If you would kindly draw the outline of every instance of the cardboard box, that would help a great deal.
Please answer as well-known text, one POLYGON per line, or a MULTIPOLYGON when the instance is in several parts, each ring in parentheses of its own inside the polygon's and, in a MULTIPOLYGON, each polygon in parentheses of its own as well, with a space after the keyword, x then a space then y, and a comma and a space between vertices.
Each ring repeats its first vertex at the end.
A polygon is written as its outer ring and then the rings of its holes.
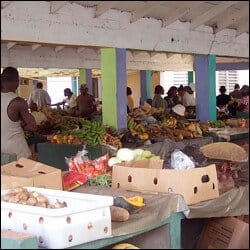
POLYGON ((243 221, 233 217, 229 217, 225 218, 218 218, 213 219, 205 226, 203 230, 200 238, 197 245, 197 249, 249 249, 249 224, 243 221))
POLYGON ((151 159, 125 163, 119 164, 115 164, 112 169, 112 188, 121 188, 134 191, 155 192, 167 192, 182 194, 187 205, 195 204, 201 201, 207 200, 219 197, 217 174, 215 164, 205 167, 186 170, 182 170, 162 169, 163 164, 163 160, 158 160, 151 159))
POLYGON ((20 158, 18 161, 14 161, 5 165, 1 166, 1 189, 15 188, 21 186, 27 186, 42 187, 46 188, 62 190, 62 177, 61 170, 49 166, 29 159, 24 158, 20 158))

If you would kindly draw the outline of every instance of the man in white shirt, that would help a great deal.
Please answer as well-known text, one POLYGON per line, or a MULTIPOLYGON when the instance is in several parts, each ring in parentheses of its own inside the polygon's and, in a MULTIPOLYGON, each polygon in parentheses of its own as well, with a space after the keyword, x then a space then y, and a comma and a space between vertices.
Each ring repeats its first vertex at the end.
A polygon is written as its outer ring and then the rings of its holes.
POLYGON ((37 82, 37 86, 36 84, 37 89, 33 90, 33 91, 30 95, 29 100, 28 98, 28 103, 29 107, 32 103, 36 103, 39 109, 45 106, 45 107, 50 105, 51 103, 51 99, 47 91, 45 90, 43 90, 43 86, 42 82, 37 82))
POLYGON ((195 101, 194 92, 191 88, 190 86, 185 86, 184 89, 185 92, 183 96, 183 104, 185 107, 194 106, 196 105, 195 101))
POLYGON ((76 101, 77 97, 69 88, 65 88, 67 89, 64 89, 64 96, 67 97, 62 100, 64 101, 54 104, 49 105, 52 106, 58 106, 63 105, 65 111, 66 111, 70 114, 74 114, 74 110, 75 110, 77 104, 76 101))

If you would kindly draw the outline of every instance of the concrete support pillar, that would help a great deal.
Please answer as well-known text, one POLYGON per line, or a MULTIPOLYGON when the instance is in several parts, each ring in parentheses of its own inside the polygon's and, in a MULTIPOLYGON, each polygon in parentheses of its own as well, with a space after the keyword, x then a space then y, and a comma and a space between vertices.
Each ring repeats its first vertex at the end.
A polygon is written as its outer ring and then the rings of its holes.
POLYGON ((194 72, 192 71, 188 71, 188 85, 189 85, 194 82, 194 72))
POLYGON ((103 123, 117 129, 127 128, 127 103, 126 88, 127 84, 126 77, 126 49, 114 48, 102 48, 101 51, 101 59, 102 81, 102 105, 103 123))
POLYGON ((216 120, 216 55, 197 55, 194 59, 195 80, 196 96, 196 116, 201 122, 205 122, 207 120, 212 120, 212 121, 216 120))
POLYGON ((92 70, 90 69, 86 69, 80 68, 79 71, 80 76, 79 78, 79 82, 80 86, 82 84, 87 84, 89 90, 89 94, 93 95, 92 94, 93 90, 92 83, 92 70))
POLYGON ((152 99, 152 82, 151 71, 149 70, 141 70, 140 73, 140 82, 141 92, 140 105, 143 105, 145 100, 149 99, 152 99))

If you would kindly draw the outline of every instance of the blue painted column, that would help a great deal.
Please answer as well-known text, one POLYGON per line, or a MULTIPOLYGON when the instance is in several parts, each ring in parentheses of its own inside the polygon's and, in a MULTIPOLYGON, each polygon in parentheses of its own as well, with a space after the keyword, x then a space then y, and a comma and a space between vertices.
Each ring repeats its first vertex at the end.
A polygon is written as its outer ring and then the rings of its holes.
POLYGON ((203 122, 209 120, 216 121, 216 55, 196 55, 194 58, 195 81, 196 95, 196 118, 203 122))
POLYGON ((116 129, 122 129, 127 127, 127 100, 126 89, 127 85, 126 72, 126 49, 116 48, 102 48, 101 51, 101 59, 102 81, 102 107, 103 123, 116 129))
POLYGON ((79 85, 83 84, 87 84, 89 90, 89 94, 93 94, 92 74, 92 70, 90 69, 81 69, 83 68, 79 69, 79 75, 80 73, 79 80, 79 85))
POLYGON ((141 70, 140 73, 140 82, 141 92, 140 105, 143 105, 145 100, 149 99, 152 99, 152 82, 151 71, 149 70, 141 70))

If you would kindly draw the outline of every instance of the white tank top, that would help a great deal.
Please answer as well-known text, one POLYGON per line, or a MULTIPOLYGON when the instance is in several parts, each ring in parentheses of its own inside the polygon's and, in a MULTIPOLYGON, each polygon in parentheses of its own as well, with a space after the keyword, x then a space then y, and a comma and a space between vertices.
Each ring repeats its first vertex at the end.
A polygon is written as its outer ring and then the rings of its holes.
POLYGON ((14 154, 16 154, 18 159, 22 157, 26 157, 27 158, 31 156, 31 152, 26 141, 24 136, 24 132, 21 126, 21 122, 20 121, 14 122, 10 120, 7 113, 7 109, 9 105, 9 104, 13 99, 17 97, 17 95, 16 94, 12 92, 4 93, 1 92, 1 153, 14 154))

